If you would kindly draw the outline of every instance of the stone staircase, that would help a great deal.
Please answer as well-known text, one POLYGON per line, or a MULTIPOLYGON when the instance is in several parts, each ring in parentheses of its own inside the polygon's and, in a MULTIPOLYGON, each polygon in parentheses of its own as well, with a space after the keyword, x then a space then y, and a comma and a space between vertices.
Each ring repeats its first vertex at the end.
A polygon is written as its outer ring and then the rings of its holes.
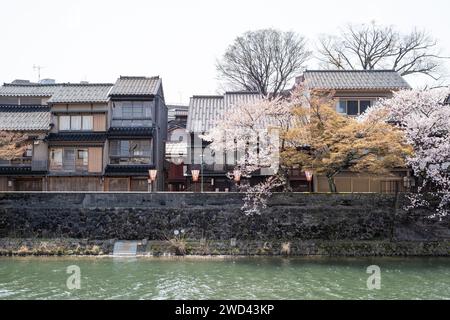
POLYGON ((138 241, 123 241, 119 240, 121 241, 117 241, 114 243, 113 256, 124 257, 132 257, 136 256, 137 252, 137 248, 139 243, 138 241))

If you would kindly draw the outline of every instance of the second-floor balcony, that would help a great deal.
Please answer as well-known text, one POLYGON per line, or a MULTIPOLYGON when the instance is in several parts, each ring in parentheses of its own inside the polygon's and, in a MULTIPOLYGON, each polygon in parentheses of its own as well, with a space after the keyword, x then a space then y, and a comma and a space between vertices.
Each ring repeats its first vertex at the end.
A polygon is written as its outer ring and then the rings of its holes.
POLYGON ((146 139, 120 139, 116 140, 110 140, 110 152, 109 156, 110 160, 109 163, 112 165, 148 165, 152 164, 153 160, 153 149, 152 140, 146 139))
POLYGON ((149 128, 153 126, 153 122, 151 118, 141 118, 137 119, 133 118, 113 118, 111 123, 111 127, 118 128, 149 128))
POLYGON ((24 171, 38 172, 47 171, 47 167, 48 163, 47 160, 35 160, 31 157, 21 157, 11 160, 0 160, 0 167, 3 171, 8 170, 12 173, 16 171, 19 172, 24 171))
POLYGON ((20 157, 10 160, 0 160, 0 166, 17 166, 31 166, 32 158, 33 157, 20 157))

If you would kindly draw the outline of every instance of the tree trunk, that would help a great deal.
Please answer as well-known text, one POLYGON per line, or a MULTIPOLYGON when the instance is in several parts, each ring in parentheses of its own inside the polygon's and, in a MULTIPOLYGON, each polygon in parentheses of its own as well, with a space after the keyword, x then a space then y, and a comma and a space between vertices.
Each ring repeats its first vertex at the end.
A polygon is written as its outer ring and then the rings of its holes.
POLYGON ((283 168, 280 166, 278 171, 280 175, 284 181, 283 190, 283 192, 292 192, 292 187, 291 187, 289 178, 288 169, 284 168, 283 168))
POLYGON ((327 176, 329 187, 330 192, 335 193, 337 192, 336 183, 335 185, 334 179, 334 175, 327 175, 327 176))

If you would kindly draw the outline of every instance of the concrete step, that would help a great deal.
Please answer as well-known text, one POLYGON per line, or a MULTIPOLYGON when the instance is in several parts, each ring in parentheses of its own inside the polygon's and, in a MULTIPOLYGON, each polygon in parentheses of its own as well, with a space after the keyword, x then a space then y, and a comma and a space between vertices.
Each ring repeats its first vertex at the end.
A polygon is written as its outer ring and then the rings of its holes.
POLYGON ((114 243, 113 256, 136 256, 137 251, 137 247, 139 243, 138 241, 133 241, 119 240, 114 243))

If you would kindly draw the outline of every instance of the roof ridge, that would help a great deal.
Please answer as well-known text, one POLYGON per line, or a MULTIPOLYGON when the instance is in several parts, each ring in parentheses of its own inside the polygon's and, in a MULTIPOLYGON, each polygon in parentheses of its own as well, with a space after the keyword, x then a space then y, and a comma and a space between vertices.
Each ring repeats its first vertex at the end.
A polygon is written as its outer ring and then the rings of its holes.
POLYGON ((114 86, 114 84, 110 83, 64 83, 60 85, 63 87, 78 86, 114 86))
POLYGON ((223 100, 224 96, 225 95, 193 95, 192 98, 222 98, 223 100))
POLYGON ((36 86, 37 87, 42 86, 40 87, 49 86, 60 86, 66 83, 62 83, 44 84, 37 83, 21 84, 7 83, 3 83, 3 86, 18 87, 32 87, 36 86))
POLYGON ((159 75, 157 76, 149 76, 151 77, 143 76, 120 76, 119 79, 143 79, 141 80, 146 79, 160 79, 159 75))
POLYGON ((397 71, 393 70, 386 69, 368 70, 345 70, 339 69, 335 70, 331 69, 322 70, 318 69, 313 69, 311 70, 305 70, 304 73, 309 72, 352 72, 356 73, 373 72, 393 72, 398 73, 397 71))
POLYGON ((3 107, 22 107, 26 108, 35 107, 44 108, 48 108, 48 106, 46 105, 32 104, 34 105, 25 105, 9 104, 0 104, 0 108, 3 107))
POLYGON ((240 91, 226 91, 224 95, 231 94, 261 94, 260 92, 256 91, 247 91, 244 90, 240 91))

